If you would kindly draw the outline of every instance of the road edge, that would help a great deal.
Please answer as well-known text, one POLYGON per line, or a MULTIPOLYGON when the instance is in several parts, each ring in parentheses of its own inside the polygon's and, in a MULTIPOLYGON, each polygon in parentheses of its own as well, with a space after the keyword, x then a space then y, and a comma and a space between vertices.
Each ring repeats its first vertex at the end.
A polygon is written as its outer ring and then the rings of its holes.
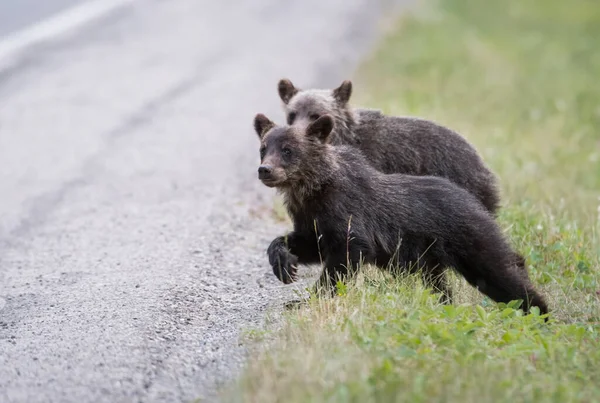
POLYGON ((26 55, 31 48, 39 45, 56 42, 71 36, 89 24, 102 18, 118 10, 131 5, 140 0, 91 0, 60 12, 33 25, 28 26, 9 35, 4 39, 0 40, 0 74, 5 71, 16 66, 26 55))

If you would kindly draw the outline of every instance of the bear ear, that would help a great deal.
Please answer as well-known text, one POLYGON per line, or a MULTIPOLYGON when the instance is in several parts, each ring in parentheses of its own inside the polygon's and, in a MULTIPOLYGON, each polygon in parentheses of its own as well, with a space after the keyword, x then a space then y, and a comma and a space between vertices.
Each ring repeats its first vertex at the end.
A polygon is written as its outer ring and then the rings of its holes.
POLYGON ((289 79, 281 79, 278 84, 278 89, 279 95, 282 101, 287 105, 293 96, 297 94, 299 91, 293 84, 289 79))
POLYGON ((263 114, 260 113, 255 116, 254 123, 254 128, 260 139, 262 139, 265 133, 275 126, 275 123, 274 123, 268 118, 263 114))
POLYGON ((329 115, 323 115, 306 127, 306 132, 308 136, 313 136, 324 142, 331 133, 334 127, 334 122, 333 118, 329 115))
POLYGON ((352 91, 352 82, 349 80, 345 80, 339 87, 333 90, 333 96, 335 100, 339 103, 343 105, 347 103, 351 97, 352 91))

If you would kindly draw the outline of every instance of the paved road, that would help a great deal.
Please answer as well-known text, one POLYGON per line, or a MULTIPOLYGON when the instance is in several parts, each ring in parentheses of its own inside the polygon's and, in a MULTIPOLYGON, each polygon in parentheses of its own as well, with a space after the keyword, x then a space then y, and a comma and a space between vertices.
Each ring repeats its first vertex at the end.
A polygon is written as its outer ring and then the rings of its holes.
POLYGON ((87 0, 0 0, 0 39, 5 35, 26 27, 72 6, 85 2, 87 0))
POLYGON ((284 75, 303 85, 334 86, 346 78, 374 37, 376 20, 383 14, 380 4, 369 0, 306 0, 301 2, 261 1, 150 0, 137 3, 61 46, 53 46, 0 81, 0 377, 0 402, 173 402, 213 396, 217 387, 236 374, 245 354, 239 338, 240 329, 261 325, 268 310, 279 311, 282 301, 292 297, 294 288, 280 285, 269 272, 264 251, 270 239, 285 229, 269 215, 273 192, 259 185, 255 172, 258 161, 257 139, 251 127, 254 114, 261 111, 283 122, 276 90, 276 81, 284 75))

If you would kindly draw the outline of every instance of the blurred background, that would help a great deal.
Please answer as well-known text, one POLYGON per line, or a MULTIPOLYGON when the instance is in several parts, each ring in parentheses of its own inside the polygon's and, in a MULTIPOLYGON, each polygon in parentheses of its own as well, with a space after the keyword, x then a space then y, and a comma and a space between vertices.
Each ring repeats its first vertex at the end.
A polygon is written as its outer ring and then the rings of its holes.
POLYGON ((85 2, 85 0, 52 0, 48 1, 28 0, 5 0, 0 5, 0 35, 6 36, 20 29, 39 22, 39 21, 52 16, 80 3, 85 2))

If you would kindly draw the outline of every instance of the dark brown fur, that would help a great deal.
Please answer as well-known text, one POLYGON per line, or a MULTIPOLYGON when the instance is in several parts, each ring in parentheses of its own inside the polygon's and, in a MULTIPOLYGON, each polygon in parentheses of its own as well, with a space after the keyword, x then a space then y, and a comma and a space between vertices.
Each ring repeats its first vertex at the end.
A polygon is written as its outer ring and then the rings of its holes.
POLYGON ((306 128, 277 126, 262 114, 255 117, 255 129, 261 140, 261 163, 259 177, 265 185, 277 188, 284 196, 287 208, 294 224, 294 230, 285 236, 276 238, 268 248, 269 261, 276 276, 287 285, 296 279, 297 265, 324 262, 324 271, 317 285, 325 287, 336 282, 337 276, 344 278, 355 273, 361 262, 374 264, 382 268, 421 269, 424 280, 435 289, 443 293, 445 301, 451 298, 446 284, 445 269, 450 266, 463 276, 469 283, 494 300, 500 302, 523 299, 525 312, 532 306, 538 306, 543 314, 549 311, 543 297, 535 290, 524 271, 518 268, 524 263, 511 248, 494 219, 472 194, 443 178, 431 176, 413 176, 401 174, 384 174, 373 168, 359 151, 349 146, 332 146, 327 140, 334 126, 331 116, 322 116, 306 128))
POLYGON ((375 168, 385 173, 401 173, 413 175, 428 175, 444 177, 466 189, 477 197, 489 211, 495 215, 499 207, 500 198, 495 175, 487 168, 474 147, 456 132, 430 121, 416 118, 386 116, 377 110, 353 109, 349 104, 352 91, 352 82, 344 81, 338 88, 331 90, 302 90, 295 87, 290 80, 284 79, 278 83, 278 92, 283 103, 288 125, 304 127, 325 113, 334 116, 336 128, 330 137, 329 142, 336 145, 349 145, 359 148, 375 168))

